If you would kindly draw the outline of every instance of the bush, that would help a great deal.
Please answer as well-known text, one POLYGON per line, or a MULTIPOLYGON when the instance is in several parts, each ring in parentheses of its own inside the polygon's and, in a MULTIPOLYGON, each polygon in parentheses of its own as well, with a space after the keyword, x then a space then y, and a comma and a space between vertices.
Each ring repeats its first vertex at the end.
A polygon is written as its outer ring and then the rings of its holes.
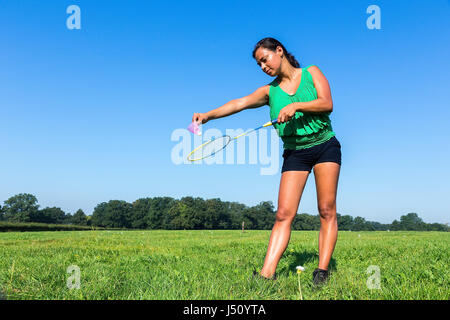
POLYGON ((82 226, 72 225, 45 224, 43 223, 20 223, 4 222, 0 222, 0 232, 10 232, 33 231, 76 231, 100 229, 105 229, 103 228, 95 228, 82 226))

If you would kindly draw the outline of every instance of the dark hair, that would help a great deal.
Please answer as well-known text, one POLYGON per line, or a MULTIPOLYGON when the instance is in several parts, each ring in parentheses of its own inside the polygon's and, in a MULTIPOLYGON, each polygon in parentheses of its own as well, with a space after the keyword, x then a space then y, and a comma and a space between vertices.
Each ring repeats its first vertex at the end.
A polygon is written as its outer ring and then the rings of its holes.
POLYGON ((252 55, 255 60, 255 53, 257 49, 261 47, 272 51, 276 51, 277 46, 283 47, 282 48, 287 59, 292 66, 298 68, 300 67, 300 65, 293 55, 288 52, 285 48, 279 41, 275 39, 270 37, 266 37, 258 42, 255 46, 252 55))

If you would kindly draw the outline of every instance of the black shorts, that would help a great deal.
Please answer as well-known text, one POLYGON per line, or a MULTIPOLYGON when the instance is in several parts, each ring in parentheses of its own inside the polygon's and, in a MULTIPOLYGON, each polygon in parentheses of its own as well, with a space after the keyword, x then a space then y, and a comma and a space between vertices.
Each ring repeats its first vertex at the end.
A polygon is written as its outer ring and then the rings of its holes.
POLYGON ((288 171, 311 171, 315 164, 323 162, 334 162, 341 165, 341 146, 335 135, 332 138, 325 142, 306 149, 295 150, 285 149, 283 155, 284 160, 281 172, 288 171))

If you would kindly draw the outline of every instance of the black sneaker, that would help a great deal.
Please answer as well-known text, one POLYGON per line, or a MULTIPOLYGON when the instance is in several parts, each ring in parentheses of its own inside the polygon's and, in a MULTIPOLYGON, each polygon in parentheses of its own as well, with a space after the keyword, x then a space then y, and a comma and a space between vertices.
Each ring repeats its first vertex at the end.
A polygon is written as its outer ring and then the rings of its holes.
POLYGON ((253 270, 253 278, 269 280, 277 280, 277 275, 275 271, 274 275, 270 278, 267 278, 263 276, 258 272, 255 270, 253 270))
POLYGON ((328 270, 325 270, 317 268, 313 271, 313 279, 314 287, 319 287, 324 284, 325 284, 328 278, 329 274, 328 270))

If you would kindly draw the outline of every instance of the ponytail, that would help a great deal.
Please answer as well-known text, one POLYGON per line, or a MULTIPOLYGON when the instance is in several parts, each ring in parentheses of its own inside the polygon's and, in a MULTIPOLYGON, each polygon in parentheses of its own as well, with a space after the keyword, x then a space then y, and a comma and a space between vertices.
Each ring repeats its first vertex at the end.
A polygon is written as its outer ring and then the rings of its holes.
POLYGON ((296 68, 299 68, 300 66, 299 62, 295 59, 295 57, 288 52, 286 52, 285 51, 286 57, 292 66, 296 68))
POLYGON ((282 48, 285 55, 287 59, 292 66, 296 68, 300 68, 300 64, 299 63, 293 55, 287 51, 283 45, 277 40, 273 38, 269 37, 268 37, 261 40, 256 44, 252 53, 253 58, 256 59, 255 57, 255 53, 257 49, 261 47, 272 51, 276 51, 276 49, 279 45, 282 48))

